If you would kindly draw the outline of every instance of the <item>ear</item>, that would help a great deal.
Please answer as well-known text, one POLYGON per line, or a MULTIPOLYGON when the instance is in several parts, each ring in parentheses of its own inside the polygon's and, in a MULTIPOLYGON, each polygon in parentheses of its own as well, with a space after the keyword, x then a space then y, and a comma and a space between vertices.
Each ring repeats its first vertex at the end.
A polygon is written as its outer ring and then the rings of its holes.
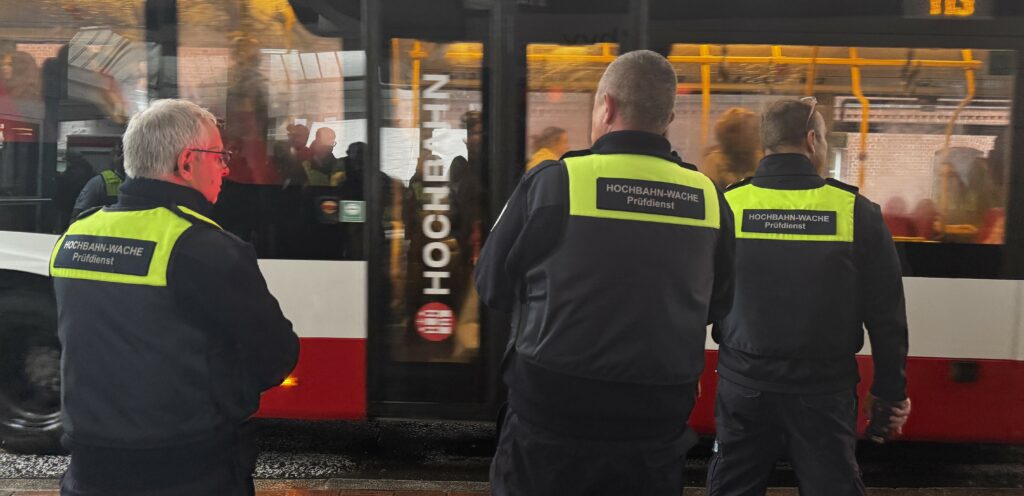
POLYGON ((812 129, 805 134, 805 143, 806 147, 811 154, 815 152, 816 147, 817 131, 812 129))
POLYGON ((192 165, 194 154, 189 150, 184 150, 178 157, 177 164, 177 175, 183 179, 190 180, 193 174, 192 165))
POLYGON ((604 114, 602 117, 602 121, 604 124, 611 125, 617 116, 617 104, 613 98, 607 93, 603 94, 604 104, 604 114))

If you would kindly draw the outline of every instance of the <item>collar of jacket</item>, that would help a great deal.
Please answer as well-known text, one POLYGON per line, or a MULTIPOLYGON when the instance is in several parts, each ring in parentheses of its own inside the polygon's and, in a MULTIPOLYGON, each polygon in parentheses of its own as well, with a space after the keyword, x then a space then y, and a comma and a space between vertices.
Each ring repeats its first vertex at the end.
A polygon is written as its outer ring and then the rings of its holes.
POLYGON ((133 209, 151 208, 160 206, 169 207, 177 205, 185 207, 205 216, 209 216, 213 206, 200 192, 191 188, 164 181, 144 178, 129 179, 121 186, 118 202, 112 208, 133 209))
POLYGON ((651 133, 640 131, 627 131, 609 132, 596 141, 589 150, 571 151, 562 156, 563 159, 578 156, 593 154, 635 154, 652 156, 664 159, 678 164, 689 169, 696 170, 696 166, 682 161, 680 157, 673 151, 670 143, 665 137, 651 133))
POLYGON ((753 178, 753 183, 758 186, 771 187, 785 185, 784 189, 806 189, 818 187, 825 184, 825 180, 819 175, 808 157, 799 153, 768 154, 761 160, 753 178))

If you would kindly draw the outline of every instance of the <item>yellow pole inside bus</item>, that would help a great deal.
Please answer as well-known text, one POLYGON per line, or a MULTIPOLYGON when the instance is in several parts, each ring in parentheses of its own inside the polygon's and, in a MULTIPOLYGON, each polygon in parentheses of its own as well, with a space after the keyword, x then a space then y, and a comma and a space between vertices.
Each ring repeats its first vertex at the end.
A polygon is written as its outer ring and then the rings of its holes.
MULTIPOLYGON (((946 127, 943 147, 941 155, 941 175, 940 180, 941 184, 940 201, 940 223, 945 230, 945 213, 948 207, 949 188, 950 176, 953 172, 952 164, 948 163, 948 158, 952 136, 957 121, 962 112, 972 101, 976 93, 975 76, 973 66, 969 65, 964 68, 966 83, 966 95, 954 111, 946 127)), ((962 57, 965 62, 973 62, 972 51, 965 48, 962 52, 962 57)))
MULTIPOLYGON (((701 63, 701 80, 702 102, 700 143, 702 149, 706 149, 708 144, 710 121, 710 110, 711 101, 710 88, 711 84, 710 79, 710 74, 711 70, 710 63, 701 63)), ((700 45, 700 53, 701 57, 710 57, 710 45, 700 45)))
POLYGON ((420 95, 421 59, 425 57, 426 53, 422 49, 422 43, 418 40, 414 40, 412 49, 409 54, 412 60, 411 90, 412 92, 412 127, 418 128, 420 124, 420 95))
POLYGON ((804 92, 804 96, 814 96, 814 91, 816 72, 816 62, 819 51, 819 47, 815 46, 812 51, 811 63, 808 66, 806 77, 804 92))
POLYGON ((860 137, 860 151, 858 155, 858 160, 859 164, 857 184, 858 188, 863 188, 865 182, 868 153, 867 152, 867 137, 869 129, 869 113, 870 105, 869 100, 863 95, 861 84, 861 77, 858 53, 856 47, 850 47, 849 50, 851 62, 851 83, 854 94, 860 103, 862 108, 859 131, 860 137))

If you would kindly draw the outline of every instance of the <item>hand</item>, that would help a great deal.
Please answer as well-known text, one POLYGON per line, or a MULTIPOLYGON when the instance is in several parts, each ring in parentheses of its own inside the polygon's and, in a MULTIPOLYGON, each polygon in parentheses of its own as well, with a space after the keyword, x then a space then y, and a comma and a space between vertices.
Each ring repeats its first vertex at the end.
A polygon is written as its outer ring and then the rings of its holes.
POLYGON ((887 428, 891 435, 894 436, 902 434, 902 427, 906 422, 911 411, 911 400, 907 398, 899 402, 886 402, 869 393, 864 404, 864 411, 871 421, 874 403, 879 402, 888 403, 892 406, 890 408, 887 428))
POLYGON ((909 397, 895 404, 893 407, 890 417, 889 416, 890 422, 889 426, 892 432, 898 434, 902 434, 902 428, 908 419, 911 411, 911 401, 909 397))

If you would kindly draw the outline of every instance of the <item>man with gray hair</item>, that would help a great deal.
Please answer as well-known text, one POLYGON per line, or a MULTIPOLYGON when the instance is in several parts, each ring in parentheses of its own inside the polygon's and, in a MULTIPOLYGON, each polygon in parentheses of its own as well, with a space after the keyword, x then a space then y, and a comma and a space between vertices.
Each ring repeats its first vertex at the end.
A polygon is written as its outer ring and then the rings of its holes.
POLYGON ((556 161, 545 161, 528 172, 512 195, 483 248, 475 278, 482 301, 495 310, 513 313, 513 330, 501 373, 509 389, 508 406, 490 473, 493 495, 575 495, 632 494, 677 496, 682 492, 685 455, 696 439, 686 422, 695 403, 698 380, 704 367, 706 324, 725 315, 731 305, 734 238, 731 213, 722 195, 708 178, 673 154, 664 134, 672 119, 677 82, 673 68, 664 57, 648 50, 623 54, 606 69, 595 94, 590 150, 570 152, 556 161))
POLYGON ((261 392, 280 383, 296 364, 299 341, 259 272, 253 247, 221 229, 209 216, 227 170, 227 156, 213 115, 191 102, 160 99, 132 118, 123 137, 126 180, 115 205, 84 211, 58 241, 50 260, 58 308, 58 333, 62 348, 62 442, 71 450, 71 463, 61 482, 61 494, 76 496, 111 495, 254 494, 251 476, 255 463, 255 451, 242 433, 242 424, 257 410, 261 392))
POLYGON ((785 456, 794 468, 802 496, 859 496, 865 494, 855 457, 858 368, 856 354, 862 347, 865 327, 872 345, 874 380, 870 391, 877 408, 872 409, 874 440, 880 442, 899 431, 910 412, 905 373, 908 339, 900 264, 894 244, 877 205, 858 193, 858 188, 824 177, 827 160, 826 126, 812 96, 803 100, 779 100, 763 112, 760 130, 765 154, 753 176, 729 187, 726 196, 736 219, 736 291, 734 309, 715 325, 712 337, 719 343, 715 446, 707 477, 708 496, 763 496, 777 459, 785 456))

